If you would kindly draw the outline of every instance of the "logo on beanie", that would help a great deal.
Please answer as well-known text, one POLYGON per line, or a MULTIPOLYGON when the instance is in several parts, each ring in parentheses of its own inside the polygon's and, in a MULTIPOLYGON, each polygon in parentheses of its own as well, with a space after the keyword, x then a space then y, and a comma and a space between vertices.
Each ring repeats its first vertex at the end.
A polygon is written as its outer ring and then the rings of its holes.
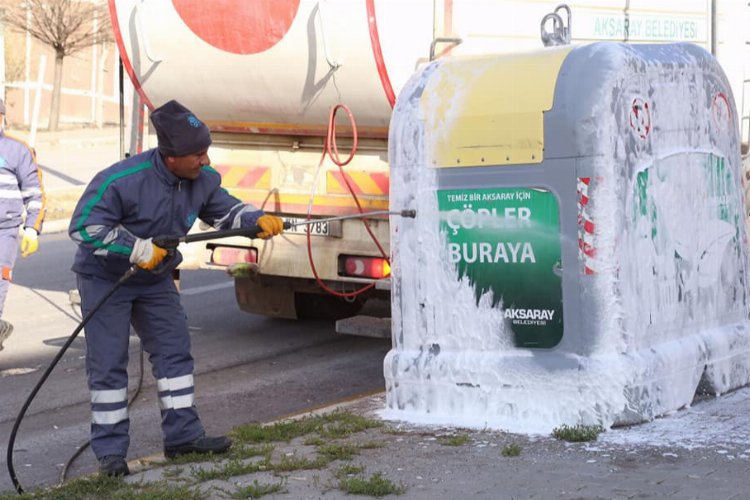
POLYGON ((196 128, 200 128, 202 124, 202 122, 193 115, 189 115, 187 119, 188 122, 191 127, 196 128))

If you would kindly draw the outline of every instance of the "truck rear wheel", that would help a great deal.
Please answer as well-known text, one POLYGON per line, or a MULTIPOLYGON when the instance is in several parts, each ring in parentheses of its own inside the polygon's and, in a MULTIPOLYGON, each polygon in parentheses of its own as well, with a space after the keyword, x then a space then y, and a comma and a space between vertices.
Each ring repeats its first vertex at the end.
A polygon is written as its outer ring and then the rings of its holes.
POLYGON ((366 303, 367 299, 361 294, 351 299, 346 299, 329 294, 307 293, 301 293, 297 292, 295 295, 295 306, 298 319, 329 319, 336 320, 345 318, 356 315, 366 303))

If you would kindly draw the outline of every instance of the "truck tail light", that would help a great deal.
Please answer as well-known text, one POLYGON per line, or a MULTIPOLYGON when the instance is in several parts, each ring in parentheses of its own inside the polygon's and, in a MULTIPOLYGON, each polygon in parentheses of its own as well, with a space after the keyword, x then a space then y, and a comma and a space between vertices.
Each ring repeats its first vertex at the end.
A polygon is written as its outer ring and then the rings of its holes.
POLYGON ((253 248, 222 246, 215 246, 212 251, 211 256, 211 263, 216 265, 227 266, 238 263, 257 263, 257 249, 253 248))
POLYGON ((340 257, 340 274, 344 276, 366 278, 381 279, 390 276, 391 269, 388 260, 381 257, 347 256, 345 255, 340 257))

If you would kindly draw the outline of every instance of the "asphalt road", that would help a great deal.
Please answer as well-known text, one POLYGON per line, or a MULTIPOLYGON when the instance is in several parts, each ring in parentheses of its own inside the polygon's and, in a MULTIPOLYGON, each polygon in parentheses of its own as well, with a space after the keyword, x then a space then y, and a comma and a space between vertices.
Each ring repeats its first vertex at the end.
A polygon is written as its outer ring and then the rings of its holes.
MULTIPOLYGON (((208 433, 224 433, 240 423, 266 421, 384 388, 382 360, 391 345, 389 340, 335 335, 333 321, 302 322, 270 319, 241 312, 235 304, 231 279, 219 272, 188 271, 182 273, 181 288, 184 305, 189 318, 196 368, 196 403, 208 433)), ((69 291, 75 288, 75 277, 69 269, 75 248, 65 233, 42 235, 39 253, 20 261, 16 267, 4 318, 15 324, 15 331, 0 354, 0 434, 6 444, 16 417, 23 403, 60 347, 79 323, 78 309, 70 305, 69 291)), ((23 487, 56 484, 64 464, 79 446, 87 441, 90 415, 85 377, 83 339, 79 338, 73 343, 31 405, 20 427, 14 449, 14 467, 23 487)), ((131 436, 130 459, 159 453, 162 447, 156 394, 149 364, 146 360, 143 387, 131 409, 131 436)), ((68 478, 94 471, 97 465, 90 450, 85 450, 68 471, 68 478)), ((136 390, 140 369, 140 343, 133 336, 130 351, 131 395, 136 390)), ((0 491, 12 489, 3 452, 0 491)))

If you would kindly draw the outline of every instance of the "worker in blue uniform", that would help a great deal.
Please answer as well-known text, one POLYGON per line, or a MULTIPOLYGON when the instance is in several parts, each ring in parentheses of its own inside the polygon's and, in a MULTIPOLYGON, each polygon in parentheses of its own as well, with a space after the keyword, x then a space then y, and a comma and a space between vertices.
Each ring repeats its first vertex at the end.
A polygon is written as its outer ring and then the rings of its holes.
POLYGON ((153 111, 149 116, 157 135, 158 147, 118 162, 97 174, 87 187, 74 212, 69 229, 70 237, 79 244, 72 269, 76 274, 84 314, 88 314, 134 263, 139 269, 104 302, 85 327, 87 375, 92 407, 91 446, 99 462, 101 474, 113 476, 129 474, 126 458, 129 444, 129 422, 127 404, 127 375, 129 331, 132 324, 149 356, 160 402, 165 455, 170 458, 187 453, 221 453, 229 449, 232 441, 226 436, 206 437, 194 403, 193 361, 186 317, 171 273, 182 260, 179 251, 171 252, 154 244, 153 238, 159 236, 185 236, 197 218, 218 229, 259 226, 258 237, 266 239, 283 232, 283 221, 235 198, 220 187, 220 174, 211 168, 208 153, 211 137, 207 126, 179 102, 172 100, 153 111))

